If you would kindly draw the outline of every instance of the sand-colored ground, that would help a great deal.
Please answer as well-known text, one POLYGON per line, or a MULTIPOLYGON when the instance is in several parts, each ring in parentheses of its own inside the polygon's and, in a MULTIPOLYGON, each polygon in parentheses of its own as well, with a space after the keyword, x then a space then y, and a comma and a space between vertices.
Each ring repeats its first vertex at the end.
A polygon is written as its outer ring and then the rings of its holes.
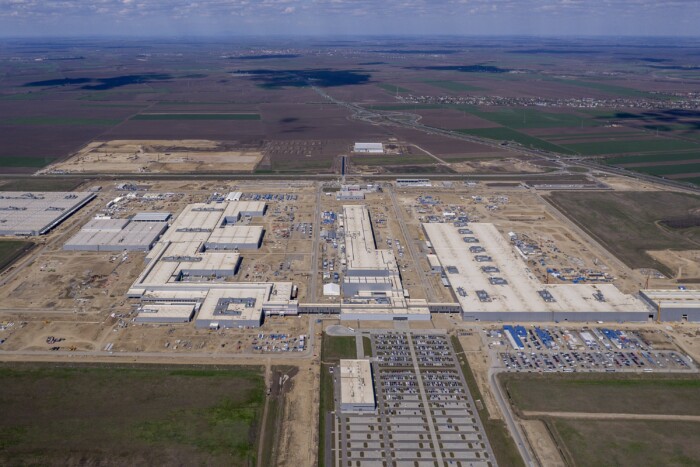
POLYGON ((687 250, 683 251, 661 250, 659 251, 648 251, 647 253, 655 259, 666 265, 676 273, 674 279, 679 280, 693 280, 700 281, 700 250, 687 250))
POLYGON ((221 171, 252 172, 262 159, 262 154, 259 150, 239 149, 232 143, 203 140, 115 140, 104 142, 92 142, 67 160, 52 165, 41 171, 45 173, 66 172, 71 173, 184 173, 221 171))
POLYGON ((545 425, 541 420, 522 420, 520 423, 530 444, 536 456, 539 461, 540 465, 551 467, 562 467, 566 465, 559 452, 555 443, 545 425))
POLYGON ((542 168, 525 161, 518 159, 495 159, 493 160, 485 160, 458 162, 454 162, 449 164, 452 169, 459 173, 543 173, 542 168))

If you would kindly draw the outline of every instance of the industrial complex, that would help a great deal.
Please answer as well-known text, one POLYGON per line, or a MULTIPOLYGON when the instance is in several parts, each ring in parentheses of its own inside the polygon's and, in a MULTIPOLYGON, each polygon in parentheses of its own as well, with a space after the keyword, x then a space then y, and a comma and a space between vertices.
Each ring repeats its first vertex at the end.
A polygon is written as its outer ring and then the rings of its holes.
POLYGON ((261 226, 245 225, 252 217, 264 216, 266 205, 262 202, 231 201, 211 204, 201 203, 187 205, 146 258, 146 267, 129 289, 128 297, 141 299, 142 304, 135 320, 142 323, 161 323, 188 322, 197 311, 195 327, 255 327, 261 324, 265 313, 296 314, 298 302, 292 299, 293 287, 291 283, 271 283, 231 282, 237 273, 242 259, 239 250, 255 250, 262 244, 263 230, 261 226))

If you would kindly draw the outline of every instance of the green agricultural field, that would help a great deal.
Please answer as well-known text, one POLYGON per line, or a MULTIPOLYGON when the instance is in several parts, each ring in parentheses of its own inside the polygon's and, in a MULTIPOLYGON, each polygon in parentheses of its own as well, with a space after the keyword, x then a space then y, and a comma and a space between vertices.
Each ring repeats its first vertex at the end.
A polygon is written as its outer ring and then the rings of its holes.
POLYGON ((638 167, 632 168, 632 170, 657 176, 672 175, 683 174, 700 173, 700 163, 690 163, 684 164, 680 162, 676 165, 654 166, 638 167))
POLYGON ((169 121, 176 120, 260 120, 261 118, 260 114, 248 113, 238 113, 234 114, 228 113, 149 113, 147 114, 140 114, 133 117, 132 120, 160 121, 163 120, 169 121))
POLYGON ((42 157, 0 156, 0 167, 34 167, 38 168, 43 167, 51 163, 55 160, 54 158, 42 157))
POLYGON ((431 164, 437 161, 433 158, 424 154, 408 154, 404 155, 352 155, 349 159, 350 163, 354 165, 379 166, 401 166, 417 164, 431 164))
POLYGON ((661 465, 697 465, 700 461, 700 432, 697 428, 697 423, 677 420, 647 420, 623 419, 609 414, 666 415, 672 417, 676 415, 700 415, 700 401, 697 396, 700 386, 698 375, 589 373, 583 374, 542 374, 506 373, 498 376, 517 412, 527 411, 550 412, 550 414, 524 415, 528 418, 536 417, 546 424, 568 465, 603 465, 620 466, 661 465), (568 417, 564 414, 555 416, 556 412, 580 412, 598 415, 602 418, 582 419, 568 417))
POLYGON ((111 465, 116 461, 122 465, 254 465, 260 418, 265 395, 264 381, 261 367, 230 367, 208 368, 149 366, 144 365, 124 367, 88 365, 4 364, 0 369, 0 414, 0 462, 4 465, 111 465))
POLYGON ((611 138, 618 138, 645 137, 648 135, 641 131, 634 131, 632 132, 605 132, 587 133, 577 134, 555 135, 549 135, 543 137, 549 141, 553 141, 580 140, 611 138))
POLYGON ((376 85, 381 88, 390 93, 412 93, 413 91, 404 87, 392 84, 385 83, 381 83, 376 85))
POLYGON ((678 161, 682 164, 682 161, 700 159, 700 152, 691 152, 693 153, 681 154, 673 154, 661 153, 636 156, 623 156, 605 159, 604 162, 609 165, 615 165, 639 163, 648 163, 663 162, 678 161))
POLYGON ((32 242, 13 240, 0 240, 0 271, 4 270, 33 246, 32 242))
POLYGON ((374 110, 393 111, 401 111, 422 110, 441 109, 446 107, 440 104, 386 104, 384 105, 366 105, 366 108, 374 110))
POLYGON ((474 115, 512 129, 516 129, 574 127, 589 127, 602 126, 601 122, 596 121, 586 116, 581 116, 568 113, 558 113, 546 112, 535 109, 523 108, 502 108, 495 111, 485 111, 473 108, 466 111, 474 115))
POLYGON ((700 431, 697 423, 676 421, 620 420, 588 420, 555 418, 546 422, 557 439, 558 443, 568 458, 569 465, 592 466, 697 466, 700 462, 700 431))
POLYGON ((331 336, 323 334, 322 351, 323 358, 325 362, 336 361, 340 359, 351 359, 356 358, 356 341, 354 336, 331 336))
POLYGON ((528 411, 567 412, 657 414, 675 415, 700 415, 700 378, 694 375, 688 376, 666 375, 659 374, 649 375, 593 373, 574 375, 507 373, 500 376, 503 386, 507 391, 513 403, 518 409, 528 411))
POLYGON ((19 117, 7 118, 0 120, 0 123, 10 125, 55 125, 78 126, 112 126, 120 123, 121 120, 101 118, 102 119, 92 118, 62 117, 50 117, 39 116, 35 117, 19 117))
POLYGON ((645 140, 611 141, 590 142, 571 144, 564 145, 570 150, 576 153, 584 155, 615 154, 626 153, 641 153, 665 151, 694 150, 700 150, 700 144, 688 141, 663 138, 656 138, 645 140))
POLYGON ((85 183, 86 179, 72 178, 63 179, 51 178, 33 178, 16 179, 10 180, 0 186, 0 190, 5 191, 72 191, 80 185, 85 183))
POLYGON ((458 131, 463 133, 485 138, 503 141, 511 141, 519 143, 525 147, 567 154, 573 154, 573 152, 563 147, 523 133, 504 127, 497 127, 495 128, 463 129, 458 131))
POLYGON ((453 81, 439 80, 428 80, 423 82, 431 85, 435 87, 446 89, 452 91, 462 92, 465 91, 475 91, 483 89, 479 87, 470 85, 465 83, 453 81))
POLYGON ((655 268, 669 275, 674 275, 672 271, 646 254, 646 250, 661 250, 665 249, 684 250, 697 249, 700 244, 700 228, 673 230, 662 228, 657 223, 665 219, 683 218, 700 208, 700 197, 687 194, 671 192, 590 192, 584 193, 556 192, 545 198, 570 219, 602 244, 613 254, 632 268, 655 268))
POLYGON ((631 88, 599 82, 594 82, 577 80, 561 79, 553 79, 556 81, 564 84, 592 89, 605 92, 620 97, 648 97, 655 96, 647 92, 631 88))

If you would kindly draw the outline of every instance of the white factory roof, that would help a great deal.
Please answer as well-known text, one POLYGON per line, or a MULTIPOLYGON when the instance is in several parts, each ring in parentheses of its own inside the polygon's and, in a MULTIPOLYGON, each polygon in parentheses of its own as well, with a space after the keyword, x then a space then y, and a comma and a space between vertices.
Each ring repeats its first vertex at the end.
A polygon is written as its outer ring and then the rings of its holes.
POLYGON ((356 142, 354 145, 354 151, 383 151, 383 143, 367 142, 356 142))
POLYGON ((134 283, 132 289, 141 289, 160 286, 176 282, 181 273, 193 270, 199 271, 206 270, 213 272, 225 270, 235 271, 240 259, 240 254, 233 252, 216 252, 198 253, 199 244, 195 242, 189 243, 172 243, 168 242, 159 244, 147 266, 134 283))
POLYGON ((226 200, 227 201, 239 201, 242 196, 242 192, 231 192, 227 195, 226 200))
POLYGON ((248 201, 243 201, 229 202, 225 209, 224 214, 225 217, 233 217, 238 218, 247 215, 256 216, 260 215, 265 211, 266 203, 261 201, 254 201, 250 200, 248 201))
POLYGON ((189 322, 194 314, 195 305, 193 303, 187 304, 165 304, 149 303, 141 306, 137 311, 137 316, 134 322, 156 322, 160 321, 165 322, 189 322))
POLYGON ((688 289, 684 290, 678 289, 645 289, 640 291, 645 297, 656 304, 660 304, 667 308, 681 308, 696 307, 700 306, 700 290, 696 290, 688 289))
POLYGON ((263 312, 263 303, 269 295, 272 287, 272 284, 237 284, 237 287, 232 287, 224 289, 213 289, 209 291, 206 298, 203 303, 197 316, 197 320, 208 320, 212 321, 223 320, 247 321, 254 320, 260 320, 263 312), (221 299, 254 299, 254 306, 247 306, 246 303, 229 303, 225 306, 221 306, 221 299))
POLYGON ((622 293, 613 284, 566 284, 544 285, 537 280, 509 243, 493 224, 479 223, 471 223, 469 227, 486 251, 479 254, 492 257, 492 262, 478 262, 469 250, 470 244, 464 242, 457 229, 451 224, 429 223, 423 225, 453 289, 460 287, 467 293, 466 298, 455 292, 464 311, 487 312, 630 312, 644 310, 645 306, 635 297, 622 293), (547 303, 538 292, 545 289, 550 292, 556 301, 547 303), (477 290, 485 290, 492 301, 480 301, 476 293, 477 290), (489 279, 493 276, 507 280, 507 285, 492 285, 489 279), (496 273, 483 273, 481 266, 495 266, 500 270, 496 273), (605 301, 597 300, 593 295, 599 292, 603 294, 605 301), (456 273, 448 271, 450 266, 458 268, 456 273))
POLYGON ((129 223, 129 219, 100 218, 93 218, 86 223, 81 229, 81 231, 88 232, 119 232, 129 223))
POLYGON ((81 247, 85 248, 114 247, 122 246, 126 249, 142 248, 146 250, 155 242, 157 238, 167 227, 167 222, 131 222, 121 219, 92 219, 75 235, 64 244, 64 249, 69 249, 81 247))
POLYGON ((132 219, 133 222, 166 222, 171 218, 171 214, 167 212, 141 212, 134 215, 132 219))
POLYGON ((395 256, 391 250, 376 250, 371 221, 366 207, 362 205, 343 205, 344 217, 346 256, 348 270, 391 270, 397 268, 395 256))
POLYGON ((431 268, 440 268, 441 264, 439 260, 437 255, 433 254, 428 254, 427 256, 428 262, 431 268))
POLYGON ((245 226, 235 225, 237 226, 232 226, 214 229, 210 234, 206 242, 208 244, 258 244, 263 234, 263 226, 245 226))
POLYGON ((323 292, 324 296, 339 296, 340 294, 340 285, 338 284, 332 283, 328 283, 323 286, 323 292))
POLYGON ((0 235, 39 235, 47 232, 64 220, 97 195, 90 192, 0 192, 0 235))
POLYGON ((346 404, 374 406, 375 402, 371 368, 369 360, 345 359, 340 360, 341 403, 346 404))

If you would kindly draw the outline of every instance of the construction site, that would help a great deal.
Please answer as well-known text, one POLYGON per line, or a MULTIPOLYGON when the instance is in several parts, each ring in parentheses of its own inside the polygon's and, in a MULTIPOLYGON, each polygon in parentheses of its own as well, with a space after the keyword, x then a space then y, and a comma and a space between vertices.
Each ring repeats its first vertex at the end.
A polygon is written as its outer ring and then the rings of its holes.
MULTIPOLYGON (((498 412, 493 385, 485 377, 490 367, 503 371, 658 371, 695 372, 700 350, 691 339, 694 322, 700 321, 700 296, 692 285, 679 285, 676 279, 627 266, 596 240, 546 202, 541 189, 525 185, 421 179, 381 181, 228 181, 122 180, 85 184, 73 192, 0 192, 7 209, 6 236, 28 238, 36 246, 0 274, 0 356, 7 359, 25 358, 171 362, 272 362, 306 370, 284 394, 285 408, 277 423, 285 446, 295 442, 294 423, 315 424, 324 406, 318 396, 304 396, 321 388, 319 341, 328 338, 324 330, 336 327, 359 344, 338 366, 338 420, 350 425, 326 432, 325 452, 353 462, 378 460, 394 452, 396 461, 456 460, 487 465, 500 456, 498 447, 483 441, 491 429, 466 416, 482 406, 498 412), (475 352, 468 358, 483 397, 466 388, 450 335, 475 352), (663 325, 673 348, 660 343, 629 351, 622 339, 663 325), (434 427, 429 439, 442 439, 439 450, 415 435, 416 426, 434 427), (379 413, 398 423, 388 431, 371 420, 379 413), (440 395, 443 387, 462 388, 459 396, 440 395), (423 397, 434 401, 427 411, 417 407, 423 397), (410 385, 420 381, 425 392, 413 393, 410 385), (481 342, 464 335, 486 331, 481 342), (412 406, 400 403, 394 398, 410 396, 412 406), (454 426, 473 435, 454 435, 454 426), (371 340, 363 357, 362 338, 371 340), (563 349, 567 342, 578 342, 578 347, 563 349), (451 403, 447 416, 439 405, 451 403), (566 322, 574 331, 557 327, 566 322), (389 446, 381 436, 393 436, 389 446), (358 449, 343 449, 347 441, 358 449), (599 339, 594 349, 587 340, 599 339)), ((623 181, 605 180, 611 186, 625 186, 623 181)))

